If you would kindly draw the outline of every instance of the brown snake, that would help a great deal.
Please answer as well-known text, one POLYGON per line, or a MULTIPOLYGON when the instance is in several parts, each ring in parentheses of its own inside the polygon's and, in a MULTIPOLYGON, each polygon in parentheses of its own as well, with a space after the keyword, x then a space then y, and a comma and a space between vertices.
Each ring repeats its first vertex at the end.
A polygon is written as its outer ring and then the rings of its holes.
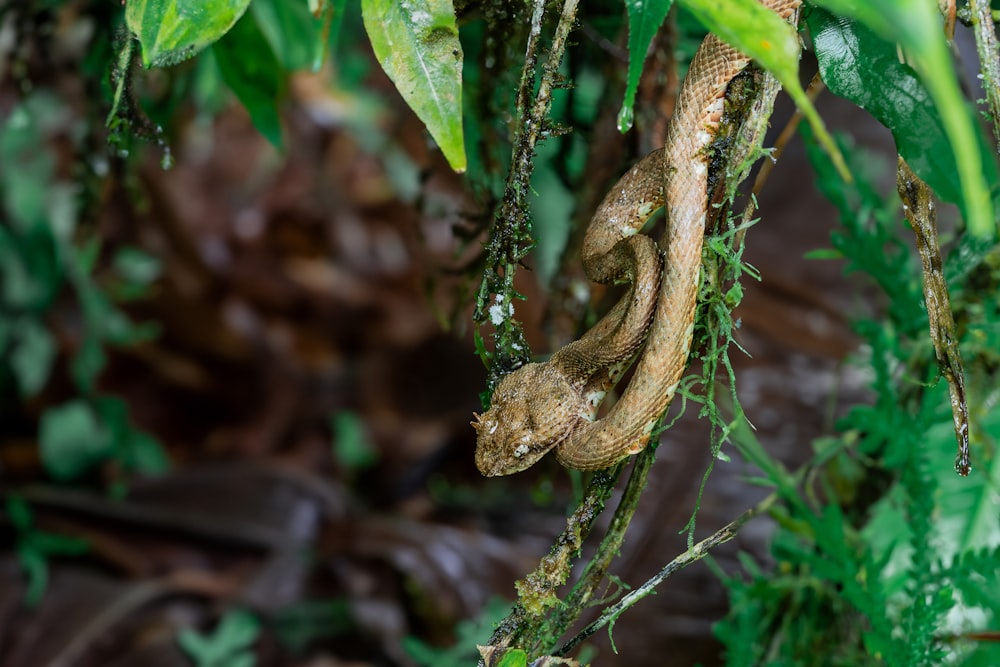
MULTIPOLYGON (((618 181, 595 212, 584 239, 582 258, 587 277, 602 283, 631 282, 630 292, 601 320, 579 339, 558 350, 546 363, 528 363, 505 377, 494 392, 490 409, 472 423, 477 432, 476 465, 485 476, 510 474, 527 468, 553 448, 562 465, 581 470, 600 470, 642 450, 672 399, 687 363, 692 340, 707 208, 707 148, 719 125, 727 84, 748 65, 749 59, 711 34, 705 38, 692 61, 669 126, 665 147, 646 156, 618 181), (597 410, 608 389, 616 383, 645 342, 631 382, 605 417, 596 419, 597 410), (652 238, 638 233, 653 212, 666 205, 666 228, 658 249, 652 238)), ((761 0, 764 5, 788 20, 802 0, 761 0)))

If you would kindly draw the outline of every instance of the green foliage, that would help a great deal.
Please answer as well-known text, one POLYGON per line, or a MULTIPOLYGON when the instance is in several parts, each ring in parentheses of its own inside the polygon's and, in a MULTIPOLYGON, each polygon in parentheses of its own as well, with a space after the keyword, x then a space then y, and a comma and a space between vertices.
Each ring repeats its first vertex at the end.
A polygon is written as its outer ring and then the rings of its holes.
POLYGON ((6 499, 6 512, 15 533, 15 549, 18 560, 28 579, 28 585, 25 596, 25 604, 30 607, 36 606, 44 594, 48 581, 49 558, 62 555, 74 556, 86 553, 89 547, 85 541, 41 530, 35 526, 32 512, 27 503, 17 495, 9 495, 6 499))
POLYGON ((345 411, 333 415, 330 420, 331 430, 333 434, 333 452, 336 460, 348 470, 358 470, 368 468, 375 464, 378 459, 378 451, 371 441, 363 422, 357 414, 345 411))
POLYGON ((143 64, 147 67, 161 67, 170 66, 194 56, 224 35, 240 18, 250 4, 250 0, 130 0, 126 5, 125 18, 128 26, 141 43, 143 64))
MULTIPOLYGON (((344 0, 319 1, 314 9, 308 1, 248 0, 137 0, 126 3, 125 24, 140 44, 143 64, 147 67, 170 67, 200 54, 209 46, 226 85, 246 108, 257 130, 277 148, 281 148, 280 104, 284 100, 289 72, 302 68, 320 69, 330 44, 335 43, 348 5, 344 0)), ((452 2, 437 0, 401 3, 381 0, 364 0, 361 4, 364 24, 377 59, 406 102, 423 122, 456 172, 463 172, 467 166, 462 117, 462 51, 452 2)), ((119 47, 123 57, 118 65, 119 86, 108 126, 115 131, 123 121, 120 108, 131 55, 131 42, 119 47)))
POLYGON ((730 345, 745 352, 734 339, 739 322, 733 319, 733 311, 741 303, 743 296, 742 280, 746 277, 760 281, 760 275, 756 269, 743 261, 744 235, 752 222, 706 238, 703 251, 704 278, 700 285, 692 348, 697 356, 701 368, 683 378, 678 390, 683 401, 682 412, 689 401, 700 405, 697 417, 707 419, 710 425, 710 444, 712 451, 712 460, 704 474, 695 505, 685 529, 689 547, 693 542, 697 516, 705 486, 717 460, 728 461, 727 455, 722 451, 722 446, 730 437, 732 428, 743 419, 736 391, 736 379, 730 356, 730 345), (727 420, 726 407, 730 413, 739 415, 734 421, 727 420), (720 389, 727 392, 720 396, 720 389))
POLYGON ((260 623, 254 615, 244 610, 235 609, 225 613, 213 633, 201 634, 191 630, 182 630, 177 637, 178 644, 193 661, 196 667, 253 667, 257 660, 251 649, 260 632, 260 623))
MULTIPOLYGON (((990 588, 996 578, 996 565, 982 549, 1000 539, 1000 529, 992 499, 999 481, 995 451, 1000 418, 980 416, 974 441, 991 446, 976 449, 977 468, 969 479, 956 477, 949 464, 954 444, 947 389, 943 382, 926 383, 936 375, 921 298, 919 269, 903 237, 895 191, 882 197, 874 185, 870 156, 841 139, 856 181, 849 184, 840 181, 825 154, 810 140, 807 145, 821 191, 840 209, 842 228, 831 237, 837 256, 847 261, 847 270, 862 272, 880 287, 888 303, 883 320, 862 320, 855 325, 870 349, 863 362, 870 370, 874 404, 854 407, 837 425, 838 435, 816 443, 811 482, 817 489, 795 486, 763 450, 737 438, 743 454, 759 465, 786 502, 773 512, 779 527, 771 545, 777 572, 769 575, 744 556, 745 575, 725 578, 732 602, 730 615, 715 628, 725 646, 728 665, 803 664, 820 654, 829 665, 878 664, 892 665, 989 664, 998 655, 994 646, 960 638, 993 627, 1000 618, 1000 601, 990 588)), ((967 329, 962 348, 971 368, 995 368, 996 351, 975 346, 967 329)), ((969 387, 973 401, 996 385, 993 377, 980 377, 969 387)), ((989 253, 966 252, 965 259, 980 268, 989 253)), ((978 269, 968 266, 951 272, 956 277, 976 275, 978 269)), ((960 298, 970 292, 958 288, 955 312, 967 312, 960 298)), ((995 312, 986 327, 1000 324, 995 312)))
POLYGON ((526 667, 527 663, 527 653, 520 649, 511 649, 505 653, 499 662, 497 667, 526 667))
POLYGON ((247 110, 256 129, 278 149, 282 147, 279 105, 285 94, 285 74, 256 19, 256 15, 252 13, 246 15, 234 25, 228 33, 214 45, 212 51, 223 79, 247 110))
POLYGON ((449 0, 413 0, 401 3, 394 0, 361 0, 364 23, 375 54, 383 68, 409 106, 424 123, 455 171, 464 172, 467 164, 462 129, 462 53, 453 5, 449 0))
MULTIPOLYGON (((885 315, 856 324, 867 354, 856 362, 869 374, 874 402, 851 409, 832 436, 817 442, 808 472, 788 472, 755 440, 739 409, 728 352, 737 324, 731 313, 742 297, 741 276, 757 274, 742 261, 742 224, 707 240, 697 336, 702 373, 687 379, 681 395, 698 402, 713 426, 713 453, 729 437, 780 496, 771 573, 744 557, 745 575, 727 577, 733 612, 717 629, 731 665, 812 663, 928 665, 947 661, 981 665, 1000 663, 995 646, 973 642, 975 632, 995 628, 1000 619, 995 491, 1000 481, 996 377, 1000 362, 1000 306, 993 297, 1000 286, 1000 254, 987 243, 961 235, 947 267, 969 368, 977 468, 967 481, 955 478, 948 463, 953 444, 945 387, 936 381, 920 282, 894 192, 884 196, 873 186, 873 160, 846 140, 834 151, 797 81, 797 34, 752 0, 681 0, 686 11, 776 74, 805 111, 819 139, 808 144, 819 188, 839 209, 843 225, 817 257, 843 259, 848 270, 867 274, 883 294, 885 315), (844 179, 843 154, 854 182, 844 179)), ((459 26, 453 5, 443 0, 362 0, 363 22, 377 59, 457 171, 465 170, 469 145, 470 181, 489 205, 506 193, 518 205, 499 214, 487 248, 495 281, 483 280, 476 317, 498 328, 497 355, 523 362, 529 352, 514 315, 513 272, 537 243, 536 265, 545 284, 556 274, 569 231, 575 193, 589 184, 583 171, 585 138, 566 135, 568 127, 588 128, 614 77, 579 53, 534 67, 557 40, 542 37, 521 74, 525 40, 540 38, 523 20, 524 7, 486 2, 481 17, 459 26), (543 87, 552 95, 550 112, 526 113, 543 87), (535 132, 527 151, 508 150, 528 133, 535 132)), ((75 480, 110 461, 125 470, 160 471, 167 463, 158 444, 132 427, 123 401, 95 392, 108 345, 128 344, 154 335, 155 329, 132 324, 115 303, 144 297, 160 273, 156 259, 135 249, 107 250, 79 220, 80 192, 57 178, 57 152, 48 146, 54 132, 63 132, 77 151, 81 129, 66 125, 61 101, 44 93, 28 95, 0 125, 0 392, 23 400, 39 396, 50 380, 60 353, 51 323, 53 308, 71 303, 79 314, 81 341, 65 360, 77 396, 42 413, 38 427, 42 461, 55 480, 75 480)), ((959 89, 931 0, 818 0, 807 18, 824 78, 833 91, 868 109, 893 133, 900 151, 943 199, 958 202, 972 230, 985 236, 995 227, 989 187, 999 181, 985 142, 959 89)), ((281 112, 291 71, 319 68, 336 40, 349 3, 297 0, 130 0, 113 18, 133 32, 117 46, 111 137, 120 157, 127 156, 133 132, 162 136, 159 126, 143 124, 129 85, 135 42, 145 67, 168 67, 196 55, 196 62, 171 70, 181 92, 189 83, 203 115, 219 111, 227 87, 246 108, 255 126, 274 146, 282 146, 281 112)), ((352 41, 337 60, 339 83, 352 91, 344 121, 363 148, 382 157, 403 201, 418 200, 421 174, 403 152, 384 138, 380 101, 361 92, 367 64, 352 41)), ((184 632, 177 640, 198 665, 248 666, 260 627, 252 614, 234 610, 208 635, 184 632)), ((37 530, 26 504, 12 497, 7 505, 33 602, 42 594, 50 556, 79 553, 84 544, 37 530)), ((627 0, 630 61, 619 125, 628 126, 643 59, 671 4, 627 0)), ((421 665, 469 664, 505 610, 492 603, 483 622, 459 624, 456 647, 440 650, 408 637, 405 648, 421 665)), ((275 621, 290 645, 302 647, 329 627, 348 625, 343 606, 330 602, 275 621)), ((373 465, 373 451, 356 416, 345 412, 331 418, 335 456, 350 471, 373 465)), ((516 649, 503 658, 513 667, 528 660, 516 649)), ((476 342, 483 359, 491 355, 477 330, 476 342)), ((549 2, 539 32, 554 22, 549 2)))
MULTIPOLYGON (((3 217, 10 222, 0 229, 0 390, 12 380, 21 398, 37 396, 49 381, 58 350, 48 322, 49 313, 67 290, 75 300, 81 322, 82 339, 69 364, 70 376, 82 397, 48 409, 40 418, 39 433, 41 460, 50 474, 58 480, 74 480, 105 460, 113 459, 125 470, 153 473, 165 470, 166 460, 157 442, 131 426, 123 401, 96 394, 93 387, 105 363, 104 346, 133 344, 155 335, 154 326, 133 324, 113 302, 143 298, 160 273, 158 260, 135 248, 121 248, 110 257, 108 271, 99 268, 100 244, 78 226, 77 188, 56 178, 56 151, 48 142, 63 129, 65 119, 60 101, 45 92, 26 97, 0 125, 0 191, 3 197, 3 217)), ((81 141, 78 134, 70 137, 75 142, 81 141)))
MULTIPOLYGON (((318 70, 326 54, 326 38, 323 21, 310 12, 306 2, 290 2, 286 0, 254 0, 250 6, 255 21, 284 69, 291 71, 303 69, 318 70)), ((342 16, 344 7, 340 7, 338 13, 342 16)))
MULTIPOLYGON (((823 79, 832 92, 851 101, 867 111, 892 132, 898 151, 916 173, 945 201, 959 204, 968 218, 967 202, 963 198, 961 175, 940 110, 930 92, 913 68, 899 59, 894 32, 891 41, 885 41, 863 23, 839 17, 816 7, 806 15, 823 79)), ((989 155, 989 147, 970 110, 963 107, 981 155, 989 155)), ((982 161, 982 170, 986 183, 998 183, 996 164, 988 159, 982 161)))
POLYGON ((953 67, 951 54, 940 25, 937 3, 929 0, 815 0, 815 4, 839 15, 854 18, 891 44, 899 43, 907 60, 919 76, 939 112, 957 168, 967 222, 976 235, 993 237, 996 233, 993 204, 985 174, 990 172, 986 163, 992 159, 989 154, 981 152, 974 121, 968 111, 953 67))
POLYGON ((629 59, 625 97, 618 118, 618 130, 625 133, 632 127, 634 116, 633 106, 635 97, 647 52, 654 36, 665 20, 674 0, 668 0, 661 2, 649 2, 645 0, 624 0, 628 14, 629 33, 628 42, 629 59))

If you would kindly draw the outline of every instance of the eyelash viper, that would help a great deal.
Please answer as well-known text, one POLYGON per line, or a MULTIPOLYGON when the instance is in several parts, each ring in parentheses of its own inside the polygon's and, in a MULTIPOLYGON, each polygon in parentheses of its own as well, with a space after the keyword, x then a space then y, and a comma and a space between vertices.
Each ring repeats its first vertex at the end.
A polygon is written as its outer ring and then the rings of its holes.
MULTIPOLYGON (((600 470, 642 450, 672 399, 687 362, 692 340, 707 207, 707 148, 719 126, 727 84, 749 64, 749 59, 710 33, 700 45, 681 88, 664 147, 645 157, 618 181, 595 212, 584 239, 582 258, 587 277, 600 283, 629 282, 632 286, 620 302, 585 335, 557 351, 546 363, 528 363, 503 378, 493 395, 490 408, 472 423, 477 432, 476 466, 486 476, 504 475, 524 470, 554 448, 561 465, 582 470, 600 470), (632 380, 607 415, 597 419, 597 410, 605 394, 623 374, 642 347, 632 380), (667 227, 658 247, 650 237, 638 233, 651 214, 665 205, 667 227)), ((802 0, 763 0, 762 4, 789 20, 802 0)))

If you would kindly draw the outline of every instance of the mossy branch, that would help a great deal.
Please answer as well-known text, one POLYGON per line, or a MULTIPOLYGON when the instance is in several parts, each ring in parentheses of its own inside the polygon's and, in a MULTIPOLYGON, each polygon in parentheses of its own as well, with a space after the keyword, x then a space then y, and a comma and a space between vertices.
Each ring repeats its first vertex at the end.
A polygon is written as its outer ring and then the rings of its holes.
POLYGON ((613 490, 624 466, 620 465, 612 469, 595 473, 581 502, 567 520, 566 527, 556 540, 547 556, 543 558, 536 569, 516 584, 520 598, 506 619, 499 624, 488 644, 499 649, 529 646, 537 647, 552 641, 548 636, 549 624, 545 616, 546 609, 559 603, 554 591, 566 582, 572 568, 573 559, 578 556, 583 543, 613 490))
POLYGON ((559 70, 569 35, 575 23, 578 0, 564 0, 537 91, 535 91, 536 72, 545 4, 544 0, 535 0, 524 64, 516 99, 516 114, 517 122, 511 162, 502 199, 495 213, 486 247, 486 265, 473 317, 478 326, 488 322, 494 327, 494 350, 491 354, 481 347, 481 354, 489 366, 488 389, 490 394, 501 377, 529 360, 530 352, 524 337, 522 325, 514 318, 514 300, 521 297, 514 289, 514 277, 519 264, 533 246, 528 198, 537 142, 558 132, 548 120, 554 90, 563 84, 559 70))
POLYGON ((759 515, 768 511, 778 498, 778 493, 772 493, 714 534, 692 546, 675 558, 650 579, 603 612, 601 616, 564 644, 553 655, 563 656, 600 629, 613 622, 626 610, 642 599, 653 593, 656 587, 676 572, 708 555, 712 549, 732 539, 746 523, 759 515))

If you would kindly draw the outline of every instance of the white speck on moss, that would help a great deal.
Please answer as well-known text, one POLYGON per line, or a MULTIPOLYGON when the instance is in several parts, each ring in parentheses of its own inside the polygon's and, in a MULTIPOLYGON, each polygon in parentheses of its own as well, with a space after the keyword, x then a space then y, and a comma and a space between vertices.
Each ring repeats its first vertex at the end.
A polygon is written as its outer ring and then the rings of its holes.
POLYGON ((498 327, 503 323, 505 314, 503 305, 504 299, 503 295, 497 294, 494 299, 494 304, 489 307, 488 311, 490 320, 494 327, 498 327))

